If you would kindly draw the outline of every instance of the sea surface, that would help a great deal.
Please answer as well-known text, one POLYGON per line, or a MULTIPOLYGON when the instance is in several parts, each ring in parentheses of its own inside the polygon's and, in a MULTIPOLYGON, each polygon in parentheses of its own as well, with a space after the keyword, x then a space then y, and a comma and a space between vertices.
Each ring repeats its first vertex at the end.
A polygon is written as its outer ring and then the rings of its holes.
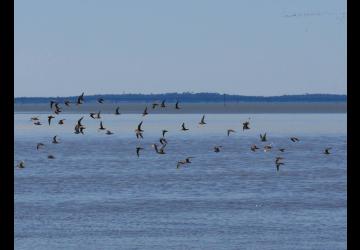
POLYGON ((15 220, 15 249, 45 250, 62 249, 86 250, 129 249, 266 249, 283 250, 294 249, 346 249, 347 239, 347 114, 209 114, 205 116, 206 126, 199 125, 202 114, 151 114, 144 117, 137 114, 126 114, 122 115, 106 114, 102 115, 103 126, 115 133, 109 136, 98 129, 100 120, 94 120, 87 114, 61 114, 52 120, 51 127, 47 122, 47 113, 14 113, 15 129, 15 167, 21 160, 25 161, 25 169, 14 168, 15 180, 15 220), (157 154, 151 144, 159 142, 162 128, 169 131, 165 136, 168 142, 163 155, 157 154), (84 115, 85 134, 73 134, 76 121, 84 115), (143 121, 144 139, 137 140, 134 130, 140 121, 143 121), (176 169, 177 162, 188 157, 193 157, 190 164, 176 169), (275 161, 276 156, 282 156, 285 164, 276 172, 275 161), (35 127, 29 119, 38 115, 43 125, 35 127), (267 132, 268 142, 260 142, 259 134, 267 132), (242 123, 249 119, 250 130, 242 130, 242 123), (273 149, 264 153, 263 146, 271 143, 273 149), (35 145, 41 141, 46 146, 37 151, 35 145), (56 134, 60 144, 51 144, 52 138, 56 134), (249 149, 255 143, 260 149, 254 153, 249 149), (144 148, 137 157, 135 149, 137 145, 144 148), (213 151, 213 146, 223 146, 218 154, 213 151), (183 121, 190 130, 180 131, 183 121), (323 150, 331 146, 330 155, 325 155, 323 150), (58 119, 66 119, 64 125, 57 125, 58 119), (293 135, 301 140, 295 143, 290 140, 293 135), (237 132, 227 135, 227 129, 233 129, 237 132), (56 159, 47 159, 48 154, 54 155, 56 159), (280 152, 278 148, 286 148, 285 152, 280 152))

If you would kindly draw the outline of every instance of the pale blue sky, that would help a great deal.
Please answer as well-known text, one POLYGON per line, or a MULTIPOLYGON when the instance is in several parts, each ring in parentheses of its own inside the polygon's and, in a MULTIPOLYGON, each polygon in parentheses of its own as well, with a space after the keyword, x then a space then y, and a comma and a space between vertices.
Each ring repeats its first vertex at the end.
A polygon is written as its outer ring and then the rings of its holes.
POLYGON ((145 93, 184 92, 213 92, 248 95, 272 95, 314 93, 332 93, 345 94, 347 90, 346 4, 345 0, 179 0, 126 0, 60 0, 56 1, 44 0, 15 0, 15 96, 58 96, 77 95, 83 91, 87 94, 145 93), (319 15, 288 17, 283 16, 304 13, 322 13, 319 15))

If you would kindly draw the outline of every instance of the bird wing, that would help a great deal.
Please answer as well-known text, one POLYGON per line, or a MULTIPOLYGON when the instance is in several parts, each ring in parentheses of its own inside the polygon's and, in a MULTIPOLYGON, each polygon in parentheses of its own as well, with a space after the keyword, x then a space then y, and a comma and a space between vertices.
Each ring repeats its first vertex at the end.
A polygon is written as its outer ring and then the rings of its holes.
POLYGON ((143 121, 141 121, 138 126, 138 130, 141 130, 141 128, 143 121))

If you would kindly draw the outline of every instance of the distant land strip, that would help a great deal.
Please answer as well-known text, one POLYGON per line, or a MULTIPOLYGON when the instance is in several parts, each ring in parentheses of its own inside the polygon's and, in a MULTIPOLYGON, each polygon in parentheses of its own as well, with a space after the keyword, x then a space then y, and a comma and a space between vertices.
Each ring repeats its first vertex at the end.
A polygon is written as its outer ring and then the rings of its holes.
MULTIPOLYGON (((228 94, 212 93, 195 93, 186 92, 182 93, 147 94, 107 94, 87 95, 85 94, 85 103, 95 103, 98 98, 104 98, 106 103, 148 103, 165 100, 169 103, 173 103, 178 100, 183 103, 240 103, 245 102, 262 103, 275 102, 273 103, 290 102, 301 102, 305 103, 314 102, 347 102, 347 95, 327 94, 314 94, 292 95, 270 96, 249 96, 228 94)), ((14 100, 15 104, 34 104, 49 103, 51 99, 58 102, 62 102, 65 100, 75 101, 78 96, 70 96, 66 97, 15 97, 14 100)))

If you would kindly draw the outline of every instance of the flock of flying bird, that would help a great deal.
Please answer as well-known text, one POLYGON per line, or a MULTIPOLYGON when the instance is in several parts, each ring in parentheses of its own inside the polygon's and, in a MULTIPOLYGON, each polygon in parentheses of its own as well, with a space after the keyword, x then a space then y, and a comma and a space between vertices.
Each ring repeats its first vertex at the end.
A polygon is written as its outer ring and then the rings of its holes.
MULTIPOLYGON (((157 154, 165 154, 165 148, 168 143, 164 135, 169 131, 163 128, 162 133, 162 137, 159 139, 161 146, 155 143, 152 146, 157 154)), ((82 124, 83 116, 75 123, 74 132, 76 134, 83 134, 86 127, 82 124)), ((62 112, 59 102, 54 101, 50 101, 50 109, 57 115, 62 112)), ((142 139, 144 130, 142 128, 143 121, 141 121, 135 130, 135 134, 138 139, 142 139)), ((177 162, 177 168, 190 164, 193 157, 188 157, 177 162)), ((276 170, 279 171, 280 167, 285 164, 282 160, 285 158, 282 157, 276 157, 275 162, 276 170)), ((167 107, 164 100, 160 103, 156 102, 152 104, 152 110, 159 106, 163 108, 167 107)), ((84 92, 77 99, 75 103, 76 105, 80 105, 84 103, 84 92)), ((90 117, 94 119, 101 119, 101 111, 95 113, 91 112, 90 117)), ((38 126, 42 125, 38 117, 30 117, 34 125, 38 126)), ((101 120, 99 130, 106 130, 106 134, 110 135, 114 133, 104 127, 101 120)), ((267 142, 267 136, 266 133, 260 135, 260 142, 267 142)), ((271 143, 264 146, 264 152, 271 151, 272 147, 271 143)), ((140 157, 140 151, 145 149, 142 147, 137 145, 136 150, 137 157, 140 157)), ((243 123, 243 130, 248 130, 250 123, 248 120, 243 123)), ((204 126, 206 124, 205 119, 205 115, 203 115, 198 125, 204 126)), ((254 152, 260 149, 256 144, 250 146, 250 150, 254 152)), ((213 151, 218 154, 221 150, 222 146, 214 146, 213 151)), ((52 139, 52 144, 58 144, 59 142, 56 134, 52 139)), ((25 168, 25 161, 21 161, 17 165, 18 168, 25 168)), ((37 143, 36 149, 39 150, 46 145, 42 143, 37 143)), ((290 137, 290 140, 295 143, 301 141, 296 137, 290 137)), ((147 106, 146 106, 141 116, 149 115, 147 106)), ((50 127, 52 119, 56 116, 50 115, 48 117, 48 124, 50 127)), ((235 133, 236 131, 232 129, 227 129, 227 136, 230 136, 231 133, 235 133)), ((326 155, 330 154, 331 146, 323 150, 326 155)), ((65 99, 64 104, 70 108, 72 102, 65 99)), ((189 130, 183 122, 180 130, 185 131, 189 130)), ((121 115, 119 111, 120 107, 118 106, 115 111, 114 115, 121 115)), ((60 119, 58 122, 59 126, 64 124, 65 119, 60 119)), ((101 104, 104 102, 104 98, 98 98, 97 102, 101 104)), ((180 109, 179 102, 178 100, 175 105, 175 109, 180 109)), ((56 159, 53 155, 49 154, 47 159, 56 159)), ((279 152, 284 152, 286 148, 279 148, 279 152)))

